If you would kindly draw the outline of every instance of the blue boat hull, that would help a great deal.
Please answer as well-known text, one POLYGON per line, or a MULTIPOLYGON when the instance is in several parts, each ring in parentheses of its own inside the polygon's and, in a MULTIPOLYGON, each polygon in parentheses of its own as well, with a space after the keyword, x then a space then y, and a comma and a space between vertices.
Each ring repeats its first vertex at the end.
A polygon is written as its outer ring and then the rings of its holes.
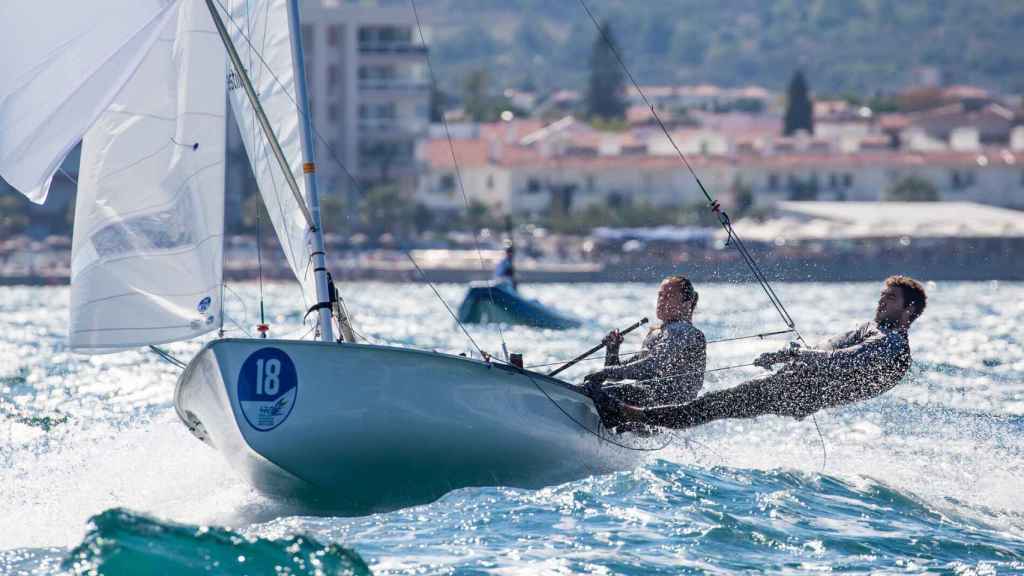
POLYGON ((568 329, 580 326, 581 322, 577 319, 547 307, 536 300, 526 299, 507 284, 497 283, 493 284, 476 284, 471 286, 458 312, 461 323, 489 323, 493 322, 553 329, 568 329))

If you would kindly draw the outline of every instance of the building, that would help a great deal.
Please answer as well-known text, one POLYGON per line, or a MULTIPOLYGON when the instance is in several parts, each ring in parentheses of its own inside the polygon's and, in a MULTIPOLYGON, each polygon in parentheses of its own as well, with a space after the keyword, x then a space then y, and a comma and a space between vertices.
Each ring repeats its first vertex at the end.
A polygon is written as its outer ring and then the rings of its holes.
POLYGON ((331 156, 336 156, 360 182, 396 181, 411 194, 418 174, 414 153, 416 141, 426 133, 429 122, 429 78, 427 72, 427 48, 420 40, 413 12, 405 5, 386 6, 364 1, 320 0, 303 4, 303 36, 313 118, 333 151, 320 149, 321 181, 326 191, 347 190, 348 176, 331 156))
MULTIPOLYGON (((414 16, 407 4, 386 5, 364 0, 307 0, 302 5, 302 32, 311 112, 318 135, 316 146, 320 183, 323 194, 343 194, 351 200, 359 195, 351 179, 357 180, 359 190, 381 181, 397 182, 406 194, 412 194, 419 171, 415 158, 416 143, 428 130, 430 86, 427 71, 427 48, 420 40, 414 16)), ((229 204, 241 195, 241 189, 254 190, 235 127, 229 128, 229 172, 229 204)))
MULTIPOLYGON (((849 149, 812 138, 784 138, 759 134, 765 145, 748 145, 749 138, 710 131, 676 131, 672 136, 709 191, 728 205, 741 190, 749 191, 755 205, 768 206, 791 200, 846 201, 874 202, 887 199, 896 184, 912 176, 929 181, 940 200, 951 202, 973 202, 1024 210, 1024 137, 1006 147, 980 146, 974 149, 900 150, 884 146, 862 146, 849 149)), ((617 206, 642 203, 657 206, 679 206, 704 201, 691 175, 661 131, 601 132, 569 117, 542 127, 518 121, 481 126, 477 131, 463 130, 455 140, 455 154, 467 196, 504 213, 532 215, 573 213, 594 204, 617 206)), ((436 138, 425 141, 421 154, 428 171, 417 190, 417 201, 431 209, 457 211, 465 208, 447 139, 436 138)))

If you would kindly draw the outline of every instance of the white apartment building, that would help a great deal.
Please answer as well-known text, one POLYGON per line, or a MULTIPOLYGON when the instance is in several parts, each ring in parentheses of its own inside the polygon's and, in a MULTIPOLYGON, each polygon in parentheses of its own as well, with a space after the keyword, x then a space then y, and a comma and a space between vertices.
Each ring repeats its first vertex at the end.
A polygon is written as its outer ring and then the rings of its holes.
MULTIPOLYGON (((302 29, 311 112, 317 134, 316 151, 321 189, 324 194, 344 194, 349 199, 356 192, 345 169, 365 188, 371 183, 386 180, 396 181, 407 195, 413 193, 419 171, 414 152, 417 140, 425 136, 429 122, 429 80, 426 62, 427 48, 420 40, 409 4, 380 5, 368 0, 304 0, 301 7, 302 29)), ((236 207, 243 190, 254 186, 237 131, 231 129, 228 143, 229 173, 229 208, 236 207)))
MULTIPOLYGON (((502 213, 533 214, 574 212, 596 203, 611 206, 644 203, 665 207, 703 202, 703 196, 679 157, 626 135, 598 134, 584 126, 561 121, 524 135, 515 125, 486 127, 455 140, 455 153, 468 197, 485 203, 502 213), (610 146, 607 139, 618 139, 619 146, 610 146)), ((915 175, 934 184, 941 200, 974 202, 1024 210, 1024 137, 1015 138, 1010 147, 979 147, 975 149, 922 151, 883 149, 866 149, 849 152, 809 146, 802 150, 777 147, 762 151, 705 153, 693 150, 682 137, 678 141, 707 189, 728 207, 739 189, 749 189, 757 205, 769 205, 788 200, 880 201, 898 180, 915 175)), ((464 210, 447 140, 434 139, 424 142, 421 154, 429 170, 417 189, 417 201, 434 210, 464 210)))
POLYGON ((429 121, 429 80, 426 60, 427 48, 420 40, 414 16, 408 4, 380 5, 375 2, 348 0, 308 0, 302 3, 303 36, 312 112, 317 129, 327 141, 334 154, 322 142, 318 142, 318 157, 322 186, 327 193, 349 191, 348 177, 332 156, 336 156, 361 183, 393 179, 411 194, 418 173, 414 154, 416 141, 427 132, 429 121))

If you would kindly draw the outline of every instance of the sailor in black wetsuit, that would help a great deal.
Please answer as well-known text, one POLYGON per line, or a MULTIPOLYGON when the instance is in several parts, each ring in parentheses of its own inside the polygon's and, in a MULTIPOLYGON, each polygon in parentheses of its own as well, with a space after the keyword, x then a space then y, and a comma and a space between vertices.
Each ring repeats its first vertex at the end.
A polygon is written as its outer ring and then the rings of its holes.
POLYGON ((635 382, 609 386, 606 390, 616 398, 633 404, 646 406, 688 402, 696 398, 703 385, 706 357, 706 341, 703 333, 692 324, 693 313, 698 301, 698 294, 689 280, 682 276, 669 276, 662 281, 659 289, 656 312, 662 324, 651 331, 645 339, 641 351, 628 362, 620 363, 617 351, 623 338, 616 330, 605 336, 606 354, 605 368, 584 378, 587 385, 596 386, 608 380, 614 381, 631 380, 635 382))
POLYGON ((873 398, 891 389, 903 378, 911 364, 908 330, 912 322, 920 316, 926 305, 926 294, 921 284, 906 276, 893 276, 885 280, 874 320, 848 333, 831 339, 818 349, 804 349, 793 345, 778 352, 763 354, 755 361, 756 365, 769 369, 776 364, 783 364, 774 374, 746 382, 730 389, 707 394, 690 403, 642 408, 625 404, 595 387, 589 388, 603 420, 609 428, 626 422, 637 422, 673 428, 689 428, 717 420, 735 418, 751 418, 768 414, 789 416, 801 419, 822 409, 844 405, 873 398))

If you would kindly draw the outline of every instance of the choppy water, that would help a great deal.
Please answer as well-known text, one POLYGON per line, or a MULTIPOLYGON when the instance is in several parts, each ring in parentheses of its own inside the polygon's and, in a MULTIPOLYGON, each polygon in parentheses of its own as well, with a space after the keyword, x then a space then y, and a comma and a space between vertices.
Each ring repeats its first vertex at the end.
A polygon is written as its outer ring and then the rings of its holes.
MULTIPOLYGON (((0 574, 104 573, 375 574, 410 573, 502 574, 879 571, 883 572, 1024 573, 1024 284, 932 284, 929 308, 910 334, 916 364, 908 380, 879 400, 817 415, 827 450, 826 460, 813 423, 774 418, 716 423, 680 436, 681 440, 637 469, 534 491, 493 488, 459 490, 430 505, 362 518, 304 517, 251 491, 213 451, 192 438, 176 420, 171 402, 176 370, 146 351, 87 358, 69 354, 65 347, 67 289, 0 288, 0 574)), ((513 351, 525 351, 527 365, 568 357, 594 343, 604 331, 653 313, 654 285, 555 285, 527 287, 526 291, 590 320, 582 329, 559 333, 507 327, 503 333, 513 351)), ((427 286, 355 284, 343 288, 360 329, 385 341, 456 351, 469 347, 427 286)), ((871 316, 878 285, 799 285, 777 287, 805 336, 817 338, 847 328, 871 316)), ((756 286, 704 285, 696 322, 711 339, 780 328, 780 322, 756 286)), ((302 333, 292 285, 278 285, 266 290, 274 334, 302 333)), ((708 366, 742 364, 783 341, 712 344, 708 366)), ((233 315, 246 326, 254 325, 255 286, 235 287, 248 309, 232 301, 233 315)), ((746 368, 714 373, 707 388, 729 386, 758 371, 746 368)), ((473 328, 474 335, 486 350, 501 350, 494 328, 473 328)), ((442 285, 442 294, 456 306, 464 289, 442 285)), ((197 343, 170 346, 175 355, 188 359, 197 343)), ((578 379, 588 368, 581 366, 568 374, 578 379)), ((623 349, 637 348, 637 335, 623 349)))

